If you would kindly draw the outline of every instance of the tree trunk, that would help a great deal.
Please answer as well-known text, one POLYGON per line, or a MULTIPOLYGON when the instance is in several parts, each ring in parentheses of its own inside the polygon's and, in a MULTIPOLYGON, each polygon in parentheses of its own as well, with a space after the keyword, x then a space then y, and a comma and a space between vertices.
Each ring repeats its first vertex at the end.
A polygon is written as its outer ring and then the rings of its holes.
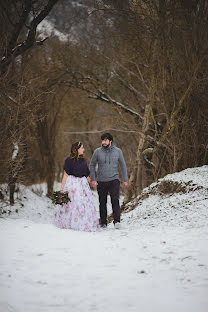
MULTIPOLYGON (((11 162, 9 174, 8 184, 9 188, 10 200, 10 205, 14 205, 14 195, 16 183, 19 177, 20 172, 24 169, 27 157, 27 146, 26 133, 24 129, 22 132, 22 135, 20 135, 18 146, 22 146, 21 150, 19 152, 19 147, 16 155, 14 155, 14 150, 11 158, 11 162)), ((20 113, 20 119, 19 119, 21 122, 22 118, 21 120, 22 115, 20 113)))
POLYGON ((14 204, 14 197, 15 187, 15 183, 13 183, 9 185, 9 191, 10 201, 10 205, 13 206, 14 204))
POLYGON ((15 171, 15 163, 17 156, 18 158, 18 152, 17 154, 14 159, 14 156, 13 158, 14 152, 13 150, 13 156, 12 154, 11 160, 9 174, 8 185, 9 189, 9 193, 10 205, 14 205, 14 195, 16 182, 17 178, 15 177, 17 177, 17 173, 15 171))
POLYGON ((146 135, 147 130, 148 132, 149 124, 149 115, 151 107, 151 105, 147 104, 145 108, 144 118, 142 127, 141 136, 139 142, 138 148, 137 149, 137 153, 135 165, 132 170, 129 181, 127 189, 125 193, 124 200, 122 207, 123 210, 125 206, 132 198, 133 198, 137 196, 140 191, 141 193, 142 187, 142 151, 145 143, 146 135))
POLYGON ((47 196, 50 197, 52 195, 53 191, 54 180, 54 176, 53 172, 50 172, 47 177, 47 196))

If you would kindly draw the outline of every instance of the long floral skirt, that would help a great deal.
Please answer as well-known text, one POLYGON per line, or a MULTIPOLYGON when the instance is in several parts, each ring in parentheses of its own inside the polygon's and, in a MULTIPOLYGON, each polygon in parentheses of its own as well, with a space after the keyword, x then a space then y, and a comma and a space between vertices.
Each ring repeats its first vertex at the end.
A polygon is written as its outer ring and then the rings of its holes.
POLYGON ((54 223, 57 227, 65 229, 70 229, 77 230, 81 231, 94 232, 99 230, 99 223, 97 214, 94 206, 92 194, 86 177, 79 178, 69 175, 67 179, 63 190, 68 192, 70 200, 67 204, 61 205, 56 205, 56 207, 54 219, 54 223))

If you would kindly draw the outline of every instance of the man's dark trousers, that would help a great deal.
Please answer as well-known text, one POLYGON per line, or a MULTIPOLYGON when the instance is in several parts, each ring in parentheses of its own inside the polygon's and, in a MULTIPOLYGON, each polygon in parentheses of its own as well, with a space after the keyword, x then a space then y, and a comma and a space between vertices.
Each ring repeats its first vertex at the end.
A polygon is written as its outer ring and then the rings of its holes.
POLYGON ((116 222, 120 222, 120 212, 119 197, 120 185, 120 181, 117 179, 114 180, 106 182, 102 182, 98 181, 97 192, 98 190, 99 199, 100 207, 99 205, 100 213, 101 225, 107 224, 107 197, 108 193, 110 194, 112 206, 114 221, 114 225, 116 222))

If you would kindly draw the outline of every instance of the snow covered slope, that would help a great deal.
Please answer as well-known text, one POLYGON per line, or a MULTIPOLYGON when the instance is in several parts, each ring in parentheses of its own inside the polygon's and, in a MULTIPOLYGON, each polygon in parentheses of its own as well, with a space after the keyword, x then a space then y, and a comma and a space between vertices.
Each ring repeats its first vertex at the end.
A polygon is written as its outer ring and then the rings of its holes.
POLYGON ((170 174, 159 180, 143 190, 142 194, 139 196, 127 206, 127 214, 123 216, 124 221, 132 226, 134 223, 136 227, 141 225, 148 226, 176 225, 186 227, 186 228, 199 227, 199 228, 208 226, 208 166, 205 166, 197 168, 189 168, 178 173, 170 174))
POLYGON ((116 311, 123 312, 139 311, 144 312, 206 312, 208 305, 208 202, 208 165, 200 168, 189 169, 165 177, 144 190, 142 194, 128 206, 128 211, 122 215, 122 226, 120 230, 115 230, 112 224, 105 230, 95 233, 89 233, 58 229, 50 224, 53 214, 53 210, 49 200, 34 193, 43 192, 43 188, 33 187, 33 192, 27 188, 23 192, 24 197, 23 207, 15 207, 20 212, 13 212, 5 218, 0 218, 0 246, 1 250, 0 265, 0 312, 14 311, 19 312, 27 311, 36 312, 73 312, 81 311, 112 312, 116 311))

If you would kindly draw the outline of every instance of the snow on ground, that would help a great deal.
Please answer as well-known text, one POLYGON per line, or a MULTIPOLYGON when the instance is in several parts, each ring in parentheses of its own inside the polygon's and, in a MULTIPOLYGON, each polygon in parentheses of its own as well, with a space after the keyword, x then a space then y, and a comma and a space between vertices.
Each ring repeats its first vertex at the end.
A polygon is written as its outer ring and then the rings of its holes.
POLYGON ((178 173, 170 174, 159 180, 143 190, 142 194, 135 200, 131 202, 128 206, 130 212, 128 214, 124 214, 123 219, 124 217, 126 223, 135 224, 136 228, 139 225, 156 227, 165 225, 172 226, 182 226, 187 229, 195 227, 201 228, 208 226, 208 166, 204 166, 199 168, 190 168, 178 173), (160 186, 165 181, 178 182, 175 188, 179 187, 179 190, 185 188, 187 192, 177 192, 173 194, 162 194, 160 186), (131 207, 136 206, 137 208, 131 211, 131 207))
MULTIPOLYGON (((105 230, 95 233, 78 232, 70 230, 61 230, 52 225, 53 207, 47 198, 39 196, 33 192, 44 194, 43 186, 34 186, 20 190, 24 195, 22 208, 18 202, 10 214, 0 219, 0 246, 1 250, 0 265, 0 311, 21 312, 25 311, 38 312, 69 311, 124 312, 133 311, 150 312, 154 311, 167 312, 205 312, 208 308, 208 172, 208 165, 198 168, 187 169, 179 173, 169 175, 144 190, 142 195, 129 205, 128 210, 122 217, 122 226, 121 230, 115 230, 112 224, 105 230), (165 180, 181 183, 187 191, 167 194, 162 194, 160 185, 165 180), (134 205, 135 209, 131 210, 134 205)), ((94 192, 95 204, 99 204, 94 192)))

